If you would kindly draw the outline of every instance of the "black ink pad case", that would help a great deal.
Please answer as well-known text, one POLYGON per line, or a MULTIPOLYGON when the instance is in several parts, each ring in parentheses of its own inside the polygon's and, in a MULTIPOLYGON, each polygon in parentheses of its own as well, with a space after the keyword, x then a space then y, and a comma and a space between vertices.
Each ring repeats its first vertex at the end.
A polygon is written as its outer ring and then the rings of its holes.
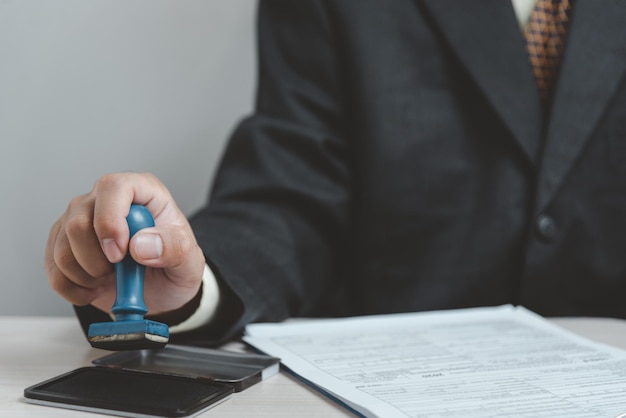
POLYGON ((92 361, 95 367, 83 367, 24 389, 24 395, 27 402, 51 406, 129 417, 187 417, 196 415, 227 399, 234 392, 239 392, 277 373, 279 369, 279 358, 257 354, 237 353, 213 349, 171 345, 162 349, 117 352, 92 361))

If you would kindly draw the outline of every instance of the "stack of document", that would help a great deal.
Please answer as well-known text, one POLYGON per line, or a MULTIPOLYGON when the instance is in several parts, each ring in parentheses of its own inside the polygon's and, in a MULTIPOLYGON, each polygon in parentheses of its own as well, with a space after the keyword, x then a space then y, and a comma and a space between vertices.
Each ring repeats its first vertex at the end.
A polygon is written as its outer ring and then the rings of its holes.
POLYGON ((445 311, 289 322, 280 324, 254 324, 247 327, 245 341, 263 352, 282 359, 283 365, 304 380, 359 414, 368 417, 448 417, 479 418, 515 416, 520 417, 615 418, 626 414, 626 351, 595 343, 560 328, 526 309, 507 305, 493 308, 477 308, 445 311))

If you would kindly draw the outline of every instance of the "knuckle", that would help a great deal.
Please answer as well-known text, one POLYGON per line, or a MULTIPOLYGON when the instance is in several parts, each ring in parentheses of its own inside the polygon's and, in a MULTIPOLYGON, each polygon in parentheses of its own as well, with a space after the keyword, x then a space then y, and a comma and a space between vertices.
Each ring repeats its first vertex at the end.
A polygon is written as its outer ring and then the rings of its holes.
POLYGON ((77 211, 68 216, 66 221, 65 228, 66 234, 71 237, 83 236, 89 233, 93 232, 93 227, 92 218, 89 213, 85 213, 84 211, 77 211))
POLYGON ((69 214, 72 213, 77 210, 84 205, 86 198, 87 200, 87 195, 79 195, 74 197, 69 201, 66 212, 69 214))
POLYGON ((95 296, 95 292, 89 289, 85 289, 75 285, 68 285, 61 294, 61 296, 74 305, 81 306, 87 305, 93 301, 95 296))
POLYGON ((197 245, 195 241, 191 235, 181 228, 177 228, 172 241, 172 254, 176 259, 180 259, 191 253, 197 245))
POLYGON ((97 285, 107 277, 114 272, 113 265, 107 261, 103 260, 99 262, 94 262, 93 266, 91 266, 90 270, 87 272, 91 277, 96 285, 97 285))
POLYGON ((187 234, 183 234, 180 239, 179 242, 179 250, 181 254, 186 254, 192 251, 192 249, 196 246, 195 241, 191 239, 191 237, 187 234))
POLYGON ((147 182, 158 194, 166 196, 170 195, 168 188, 165 185, 157 176, 150 172, 145 172, 141 174, 147 182))
POLYGON ((127 228, 126 224, 123 218, 119 219, 115 218, 111 213, 103 212, 102 213, 94 214, 93 225, 94 233, 101 238, 118 237, 121 231, 127 228))
POLYGON ((93 222, 94 229, 99 236, 104 237, 113 237, 118 235, 118 229, 125 226, 117 222, 115 218, 107 214, 100 214, 102 215, 94 216, 94 224, 93 222))
POLYGON ((143 172, 139 174, 144 177, 151 182, 160 183, 160 182, 156 175, 155 175, 151 172, 143 172))
POLYGON ((50 230, 48 236, 45 249, 44 262, 47 263, 52 261, 52 255, 57 244, 62 225, 62 220, 57 220, 53 225, 50 230))
POLYGON ((53 260, 50 261, 47 268, 52 272, 54 278, 57 276, 70 281, 73 282, 79 281, 81 274, 84 274, 83 270, 72 251, 70 250, 68 246, 58 246, 55 250, 53 256, 53 260), (54 272, 58 270, 58 274, 54 272))
POLYGON ((98 190, 116 188, 120 186, 123 182, 122 175, 119 173, 107 173, 102 176, 96 180, 93 190, 94 194, 98 192, 98 190))
POLYGON ((44 257, 44 269, 47 276, 49 280, 52 280, 58 273, 57 274, 58 269, 55 263, 53 254, 52 254, 48 251, 46 251, 46 253, 44 257))
POLYGON ((52 289, 56 292, 62 295, 66 294, 65 289, 68 287, 64 284, 66 279, 61 275, 50 275, 49 273, 49 283, 52 289))
POLYGON ((56 291, 56 286, 62 275, 54 262, 50 259, 46 259, 44 265, 45 270, 48 281, 52 288, 56 291))
POLYGON ((56 266, 61 272, 70 271, 77 263, 73 253, 70 251, 55 251, 54 256, 54 262, 56 266))
POLYGON ((154 173, 150 172, 144 172, 140 174, 140 175, 144 177, 144 179, 153 185, 158 186, 164 187, 163 183, 161 181, 154 173))
POLYGON ((55 242, 60 230, 61 230, 63 219, 64 218, 60 218, 53 224, 49 231, 48 236, 48 245, 49 245, 55 242))
POLYGON ((48 271, 48 279, 50 287, 56 292, 62 296, 67 299, 69 295, 73 294, 72 289, 77 286, 71 282, 71 280, 64 275, 60 270, 53 268, 48 271))

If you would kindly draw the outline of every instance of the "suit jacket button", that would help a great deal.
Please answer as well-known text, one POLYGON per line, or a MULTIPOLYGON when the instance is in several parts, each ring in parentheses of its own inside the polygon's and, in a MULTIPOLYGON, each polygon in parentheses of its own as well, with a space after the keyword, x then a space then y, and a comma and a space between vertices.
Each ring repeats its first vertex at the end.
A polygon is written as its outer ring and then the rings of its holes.
POLYGON ((538 217, 536 223, 536 231, 540 239, 546 242, 550 242, 555 238, 557 231, 556 223, 552 218, 547 215, 543 214, 538 217))

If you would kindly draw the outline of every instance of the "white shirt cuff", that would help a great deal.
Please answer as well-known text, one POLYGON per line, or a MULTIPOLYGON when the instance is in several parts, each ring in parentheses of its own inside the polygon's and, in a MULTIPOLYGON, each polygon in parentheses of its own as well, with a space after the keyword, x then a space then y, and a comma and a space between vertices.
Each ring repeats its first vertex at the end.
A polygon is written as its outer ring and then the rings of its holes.
POLYGON ((195 312, 187 319, 181 323, 170 327, 170 333, 180 333, 190 331, 201 327, 209 323, 214 317, 219 301, 219 289, 214 274, 208 265, 205 265, 202 280, 202 293, 199 306, 195 312))

